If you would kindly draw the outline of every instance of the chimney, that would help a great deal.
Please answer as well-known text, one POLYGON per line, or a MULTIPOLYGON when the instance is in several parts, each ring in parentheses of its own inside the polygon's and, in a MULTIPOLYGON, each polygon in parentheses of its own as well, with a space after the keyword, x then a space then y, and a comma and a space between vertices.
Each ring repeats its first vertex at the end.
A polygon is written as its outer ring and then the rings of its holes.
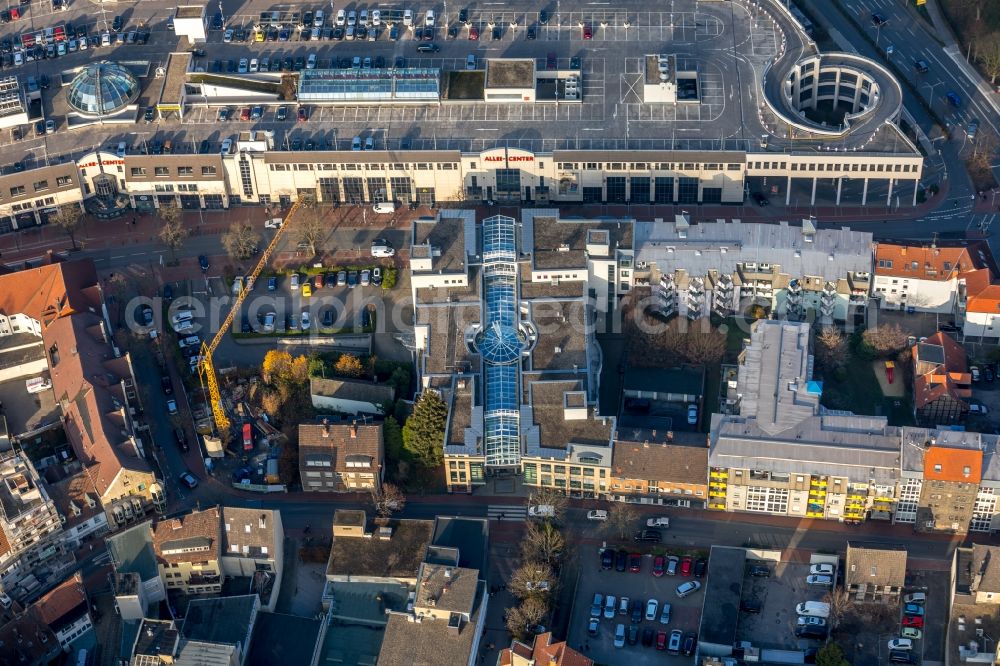
POLYGON ((352 422, 350 434, 351 439, 355 439, 357 438, 358 430, 356 421, 352 422))
POLYGON ((260 518, 259 519, 259 528, 261 529, 265 529, 266 527, 266 514, 261 514, 260 518))
POLYGON ((328 419, 324 418, 322 422, 323 424, 323 428, 322 437, 327 438, 330 436, 330 428, 328 419))

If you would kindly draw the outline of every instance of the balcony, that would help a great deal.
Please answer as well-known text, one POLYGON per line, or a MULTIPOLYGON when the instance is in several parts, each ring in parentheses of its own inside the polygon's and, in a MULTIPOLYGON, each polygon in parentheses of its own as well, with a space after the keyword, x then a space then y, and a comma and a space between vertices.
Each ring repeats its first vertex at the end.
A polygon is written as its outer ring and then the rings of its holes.
POLYGON ((825 518, 825 513, 822 511, 815 511, 811 510, 806 512, 806 517, 809 518, 821 518, 819 519, 825 518))
POLYGON ((712 502, 710 501, 708 504, 708 508, 711 510, 726 510, 726 503, 712 502))
POLYGON ((723 470, 712 470, 710 473, 710 478, 714 479, 718 479, 727 480, 728 478, 728 472, 723 470))
POLYGON ((727 495, 726 490, 710 490, 709 496, 715 498, 720 498, 725 499, 727 495))
POLYGON ((823 489, 814 489, 809 489, 809 497, 818 499, 825 500, 827 493, 827 491, 823 489))
POLYGON ((824 489, 828 487, 828 483, 825 479, 813 477, 810 482, 810 488, 820 488, 824 489))

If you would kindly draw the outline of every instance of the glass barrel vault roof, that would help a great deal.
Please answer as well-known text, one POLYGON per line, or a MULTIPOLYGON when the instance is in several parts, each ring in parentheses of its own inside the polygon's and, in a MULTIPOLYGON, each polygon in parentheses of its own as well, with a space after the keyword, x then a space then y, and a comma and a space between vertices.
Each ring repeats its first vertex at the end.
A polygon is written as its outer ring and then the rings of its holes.
POLYGON ((440 70, 427 68, 402 68, 360 69, 349 68, 345 69, 305 70, 300 72, 298 95, 299 101, 332 101, 373 100, 389 101, 438 100, 440 95, 440 70))

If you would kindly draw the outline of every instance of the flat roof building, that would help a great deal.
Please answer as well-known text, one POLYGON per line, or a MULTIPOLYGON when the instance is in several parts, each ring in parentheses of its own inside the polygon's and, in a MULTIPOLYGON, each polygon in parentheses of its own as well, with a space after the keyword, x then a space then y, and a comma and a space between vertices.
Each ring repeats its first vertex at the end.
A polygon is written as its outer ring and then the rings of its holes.
POLYGON ((743 548, 712 546, 709 557, 708 566, 713 575, 705 582, 704 599, 698 641, 698 651, 702 656, 729 657, 735 644, 736 631, 739 618, 746 557, 746 552, 743 548))

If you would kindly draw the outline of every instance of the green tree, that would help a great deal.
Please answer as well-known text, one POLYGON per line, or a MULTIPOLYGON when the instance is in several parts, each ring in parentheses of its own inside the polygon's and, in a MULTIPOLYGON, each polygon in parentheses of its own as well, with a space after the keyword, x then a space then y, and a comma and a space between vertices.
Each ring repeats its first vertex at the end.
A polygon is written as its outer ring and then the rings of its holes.
POLYGON ((404 454, 402 431, 397 420, 391 415, 387 416, 383 424, 383 433, 386 455, 388 459, 395 462, 401 460, 404 454))
POLYGON ((439 466, 443 459, 443 443, 448 412, 446 404, 435 391, 426 391, 421 394, 403 428, 402 433, 404 450, 415 460, 427 468, 439 466))
POLYGON ((816 655, 816 666, 851 666, 850 662, 845 658, 842 648, 836 643, 830 642, 819 649, 816 655))
POLYGON ((386 290, 391 289, 394 287, 397 281, 397 269, 394 267, 386 267, 383 272, 383 277, 382 288, 386 290))

